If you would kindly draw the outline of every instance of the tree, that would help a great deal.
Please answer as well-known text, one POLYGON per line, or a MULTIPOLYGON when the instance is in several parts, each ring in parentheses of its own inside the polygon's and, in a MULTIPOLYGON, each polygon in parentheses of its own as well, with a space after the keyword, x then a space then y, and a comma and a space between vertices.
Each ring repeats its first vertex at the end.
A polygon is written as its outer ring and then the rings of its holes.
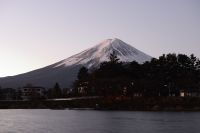
POLYGON ((89 75, 88 70, 86 67, 83 67, 79 70, 78 75, 78 79, 81 80, 86 80, 87 79, 89 75))
POLYGON ((113 51, 110 55, 109 57, 110 61, 110 62, 115 64, 118 63, 119 59, 117 56, 115 51, 113 51))
POLYGON ((59 84, 56 82, 53 88, 49 89, 47 92, 47 97, 51 99, 52 98, 61 98, 62 96, 62 91, 59 84))
POLYGON ((53 90, 55 97, 56 98, 61 98, 62 96, 62 91, 59 84, 57 83, 56 82, 53 89, 54 91, 53 90))
MULTIPOLYGON (((86 91, 86 95, 116 96, 122 95, 124 88, 128 94, 126 96, 140 95, 147 96, 176 96, 180 94, 180 89, 186 89, 189 91, 196 89, 199 89, 200 71, 200 60, 193 55, 189 56, 182 54, 169 54, 160 56, 158 59, 154 58, 150 61, 143 64, 138 64, 137 62, 125 63, 120 62, 117 56, 114 51, 109 57, 110 61, 101 63, 99 68, 89 73, 87 68, 81 68, 78 74, 78 79, 75 83, 76 87, 74 88, 82 88, 86 91)), ((73 89, 77 92, 78 89, 73 89)))

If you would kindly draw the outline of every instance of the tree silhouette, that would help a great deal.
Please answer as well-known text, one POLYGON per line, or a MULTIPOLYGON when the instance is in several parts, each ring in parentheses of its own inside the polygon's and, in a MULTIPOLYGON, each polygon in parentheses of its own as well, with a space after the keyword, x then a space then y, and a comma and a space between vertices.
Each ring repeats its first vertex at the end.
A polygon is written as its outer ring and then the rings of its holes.
POLYGON ((127 94, 126 96, 142 95, 143 96, 178 96, 183 88, 184 89, 189 92, 196 91, 196 92, 200 91, 199 85, 200 83, 200 62, 198 58, 193 55, 188 56, 183 54, 164 54, 157 59, 153 58, 151 61, 140 64, 134 61, 130 63, 124 63, 120 62, 114 51, 109 57, 110 61, 101 63, 100 67, 89 74, 87 68, 82 68, 79 72, 78 79, 75 83, 79 85, 80 84, 84 85, 89 95, 94 95, 111 96, 121 95, 124 93, 124 89, 126 89, 127 94))
POLYGON ((118 63, 119 59, 117 56, 115 51, 113 51, 110 55, 109 57, 110 61, 110 62, 115 64, 118 63))
POLYGON ((62 91, 59 84, 56 82, 53 88, 49 89, 47 92, 47 97, 51 99, 52 98, 61 98, 62 96, 62 91))
POLYGON ((78 79, 81 80, 86 80, 87 79, 89 75, 88 70, 86 67, 83 67, 79 70, 78 75, 78 79))

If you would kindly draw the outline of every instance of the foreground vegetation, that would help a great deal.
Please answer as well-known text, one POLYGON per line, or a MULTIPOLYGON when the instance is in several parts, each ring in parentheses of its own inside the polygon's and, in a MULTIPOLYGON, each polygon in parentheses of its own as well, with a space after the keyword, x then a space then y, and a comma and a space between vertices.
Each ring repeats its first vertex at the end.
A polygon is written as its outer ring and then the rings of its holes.
POLYGON ((145 62, 144 64, 138 64, 137 62, 125 63, 120 62, 115 53, 110 55, 110 61, 102 63, 99 68, 89 72, 87 68, 84 67, 80 69, 78 76, 78 80, 74 84, 74 94, 78 96, 89 96, 93 95, 104 96, 121 96, 121 95, 130 97, 137 96, 148 96, 152 97, 161 96, 180 96, 181 91, 190 96, 194 95, 197 96, 200 94, 200 60, 193 55, 188 56, 183 54, 169 54, 160 56, 159 59, 153 59, 149 62, 145 62))

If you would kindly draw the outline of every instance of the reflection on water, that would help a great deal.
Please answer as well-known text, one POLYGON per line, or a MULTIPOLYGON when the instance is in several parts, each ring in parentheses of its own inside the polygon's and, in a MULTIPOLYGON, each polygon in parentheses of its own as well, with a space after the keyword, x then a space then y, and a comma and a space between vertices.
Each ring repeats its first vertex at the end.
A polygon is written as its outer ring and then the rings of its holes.
POLYGON ((200 133, 200 112, 145 112, 113 111, 109 111, 75 110, 0 110, 0 133, 135 133, 196 133, 200 133))

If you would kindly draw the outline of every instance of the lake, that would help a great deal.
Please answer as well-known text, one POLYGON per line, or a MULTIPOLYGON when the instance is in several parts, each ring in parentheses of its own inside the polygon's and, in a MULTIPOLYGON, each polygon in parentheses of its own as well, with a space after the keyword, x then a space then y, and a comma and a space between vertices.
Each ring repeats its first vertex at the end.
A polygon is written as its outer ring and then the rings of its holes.
POLYGON ((0 110, 0 133, 135 133, 196 133, 200 133, 200 112, 145 112, 123 111, 106 111, 84 110, 61 110, 35 109, 17 110, 0 110))

